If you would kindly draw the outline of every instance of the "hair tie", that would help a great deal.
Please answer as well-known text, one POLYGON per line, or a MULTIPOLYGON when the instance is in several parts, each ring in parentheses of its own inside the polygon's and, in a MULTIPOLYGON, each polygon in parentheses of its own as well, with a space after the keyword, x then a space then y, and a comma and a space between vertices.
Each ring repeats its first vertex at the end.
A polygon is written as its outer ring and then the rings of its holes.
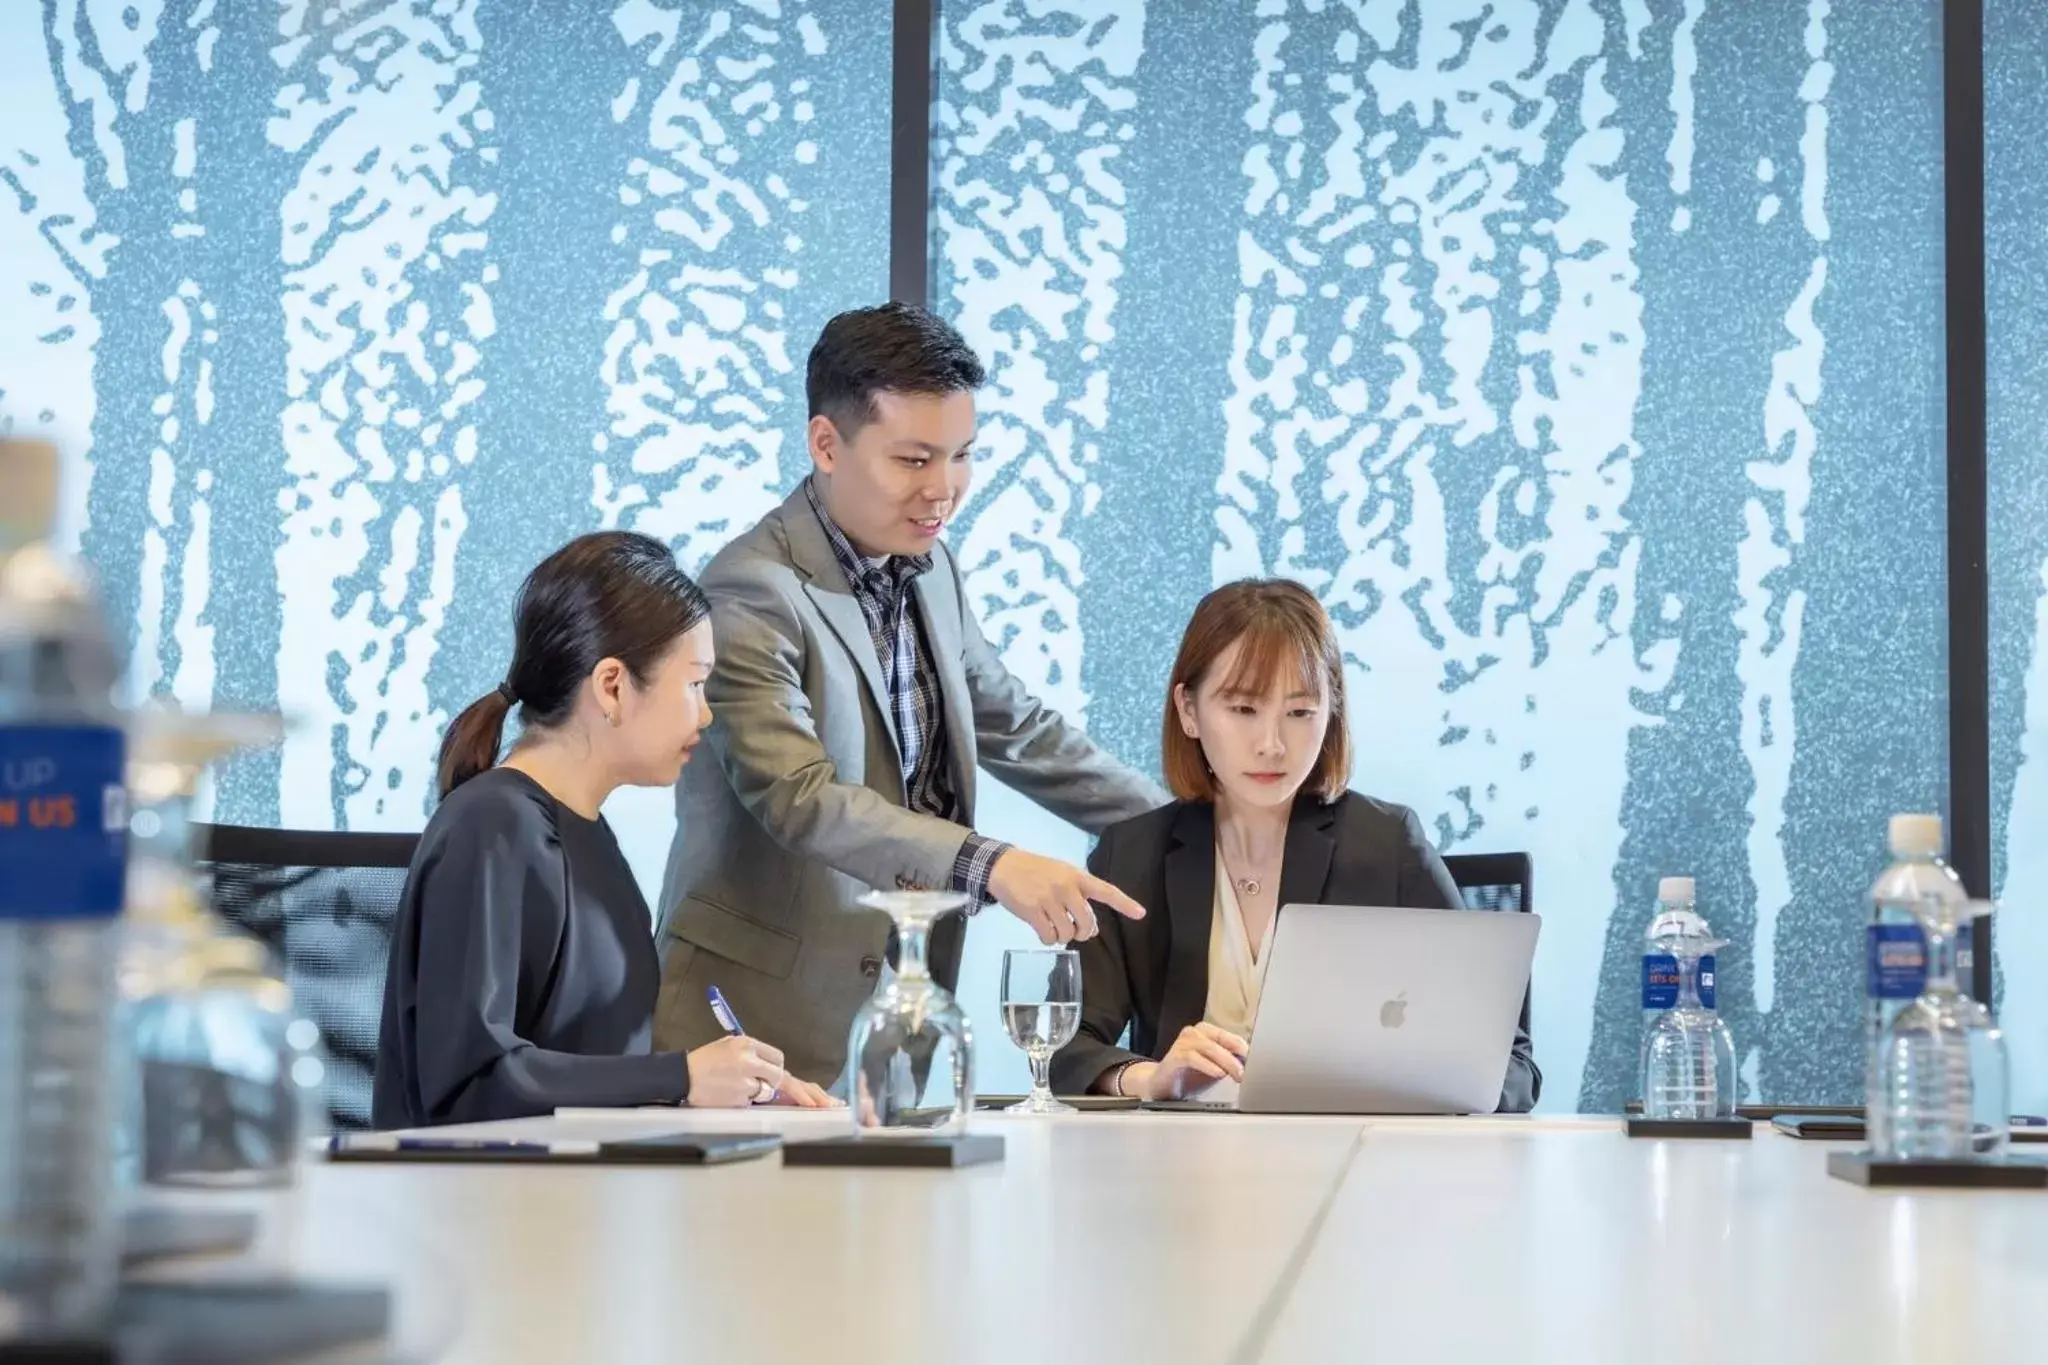
POLYGON ((500 682, 496 690, 509 706, 518 704, 519 697, 509 681, 500 682))

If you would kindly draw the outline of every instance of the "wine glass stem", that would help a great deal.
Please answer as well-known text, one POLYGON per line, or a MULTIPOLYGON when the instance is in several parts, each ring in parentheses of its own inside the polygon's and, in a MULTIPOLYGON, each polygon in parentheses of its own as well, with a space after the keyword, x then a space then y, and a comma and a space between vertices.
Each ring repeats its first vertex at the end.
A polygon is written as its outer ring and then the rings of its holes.
POLYGON ((897 974, 899 979, 907 981, 922 981, 928 976, 927 955, 929 925, 925 922, 905 919, 898 921, 898 959, 897 974))
POLYGON ((1701 955, 1681 953, 1678 957, 1680 976, 1680 994, 1677 1004, 1680 1009, 1698 1010, 1703 1006, 1698 993, 1698 984, 1701 955))
POLYGON ((1050 1052, 1042 1047, 1032 1047, 1026 1051, 1032 1075, 1033 1099, 1043 1101, 1052 1099, 1049 1077, 1050 1052))
POLYGON ((1927 957, 1927 965, 1924 989, 1929 994, 1955 994, 1958 988, 1957 969, 1957 929, 1944 924, 1932 924, 1924 929, 1927 957))

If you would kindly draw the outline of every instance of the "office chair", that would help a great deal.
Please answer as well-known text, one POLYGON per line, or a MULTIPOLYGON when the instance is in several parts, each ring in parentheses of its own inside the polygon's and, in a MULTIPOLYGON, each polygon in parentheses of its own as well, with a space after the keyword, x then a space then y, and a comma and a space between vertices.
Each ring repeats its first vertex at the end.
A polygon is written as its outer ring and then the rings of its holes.
MULTIPOLYGON (((1468 909, 1533 913, 1533 865, 1530 854, 1519 852, 1488 854, 1446 854, 1443 860, 1457 885, 1468 909)), ((1529 1032, 1531 1017, 1530 994, 1526 989, 1519 1023, 1525 1033, 1529 1032)))
POLYGON ((296 1009, 319 1028, 328 1061, 327 1099, 335 1130, 367 1129, 391 935, 418 834, 285 830, 197 824, 194 841, 201 873, 210 878, 212 904, 225 921, 265 943, 283 964, 296 1009))

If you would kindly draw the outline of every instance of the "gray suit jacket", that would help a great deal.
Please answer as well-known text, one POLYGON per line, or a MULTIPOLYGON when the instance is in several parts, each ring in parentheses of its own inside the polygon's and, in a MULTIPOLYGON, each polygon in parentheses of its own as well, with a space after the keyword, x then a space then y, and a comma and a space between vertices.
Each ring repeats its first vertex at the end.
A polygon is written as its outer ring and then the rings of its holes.
MULTIPOLYGON (((871 888, 946 887, 969 828, 907 810, 882 668, 863 614, 800 485, 785 503, 715 556, 700 579, 712 600, 716 663, 706 689, 715 720, 678 788, 679 827, 665 874, 658 941, 665 965, 654 1030, 657 1047, 684 1051, 721 1036, 707 1005, 706 986, 717 985, 749 1032, 782 1049, 793 1074, 829 1086, 841 1073, 852 1016, 875 988, 889 937, 888 918, 854 903, 871 888)), ((1159 787, 1105 754, 1010 676, 968 610, 954 560, 942 544, 913 590, 939 678, 955 788, 971 823, 978 764, 1055 814, 1093 833, 1167 801, 1159 787)), ((934 971, 945 981, 958 962, 958 935, 933 944, 934 971)))

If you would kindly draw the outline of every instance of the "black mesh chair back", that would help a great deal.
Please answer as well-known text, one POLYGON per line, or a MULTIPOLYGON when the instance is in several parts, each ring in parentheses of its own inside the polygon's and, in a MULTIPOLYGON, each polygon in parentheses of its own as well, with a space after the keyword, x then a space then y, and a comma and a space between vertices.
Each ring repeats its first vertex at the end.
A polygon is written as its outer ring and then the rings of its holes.
MULTIPOLYGON (((1468 909, 1533 913, 1533 863, 1528 853, 1447 854, 1443 859, 1468 909)), ((1530 993, 1526 990, 1520 1017, 1520 1026, 1527 1034, 1531 1021, 1530 993)))
POLYGON ((283 964, 297 1010, 319 1027, 328 1057, 328 1103, 331 1121, 338 1131, 369 1127, 372 1079, 380 1029, 384 983, 394 924, 417 834, 281 830, 204 824, 195 828, 195 848, 217 912, 237 928, 263 941, 283 964))

